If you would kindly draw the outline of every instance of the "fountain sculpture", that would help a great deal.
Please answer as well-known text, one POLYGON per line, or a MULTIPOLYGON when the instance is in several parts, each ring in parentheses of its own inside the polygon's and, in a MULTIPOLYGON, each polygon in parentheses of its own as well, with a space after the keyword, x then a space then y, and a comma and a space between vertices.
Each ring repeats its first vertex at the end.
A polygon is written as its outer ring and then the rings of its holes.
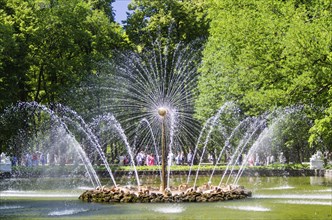
POLYGON ((161 185, 160 189, 154 189, 150 186, 146 187, 137 186, 139 187, 98 187, 93 190, 87 190, 78 198, 87 202, 94 202, 113 203, 117 202, 124 203, 137 203, 166 202, 170 203, 175 202, 212 202, 247 198, 245 197, 251 196, 251 192, 245 189, 242 186, 232 185, 214 186, 209 183, 199 187, 194 186, 190 188, 189 184, 182 184, 175 188, 167 187, 167 182, 166 165, 166 154, 167 150, 166 145, 165 123, 167 112, 167 108, 163 107, 158 108, 158 113, 161 118, 161 143, 162 159, 161 166, 162 168, 161 185))
POLYGON ((166 185, 167 187, 166 169, 166 150, 167 152, 166 145, 165 127, 165 120, 164 122, 167 113, 167 109, 163 107, 161 107, 158 109, 158 113, 162 119, 161 125, 162 127, 161 141, 162 157, 162 182, 161 191, 165 193, 166 185))
MULTIPOLYGON (((68 107, 58 104, 49 108, 38 103, 19 103, 13 111, 28 111, 30 116, 34 119, 43 119, 45 124, 41 129, 40 133, 45 133, 45 128, 49 129, 46 139, 50 142, 49 146, 58 146, 57 150, 51 149, 53 156, 58 153, 70 155, 79 155, 74 164, 83 164, 87 176, 94 188, 83 193, 79 198, 84 201, 107 202, 197 202, 218 201, 247 198, 252 193, 237 183, 247 165, 249 159, 261 151, 266 153, 266 149, 260 150, 261 146, 265 146, 275 126, 281 121, 288 109, 279 114, 277 111, 257 117, 240 118, 238 109, 234 103, 227 102, 201 126, 194 118, 194 98, 197 92, 196 69, 198 62, 196 54, 192 51, 190 46, 178 44, 172 53, 167 48, 163 50, 157 42, 157 49, 140 54, 120 55, 124 60, 118 62, 114 68, 116 73, 107 80, 101 80, 106 84, 101 86, 89 86, 89 88, 101 88, 111 92, 110 96, 100 99, 100 109, 108 113, 95 116, 91 123, 87 123, 78 113, 68 107), (121 186, 117 183, 100 142, 101 131, 116 136, 118 141, 125 146, 136 182, 121 186), (146 146, 153 146, 158 162, 161 154, 161 174, 161 183, 160 187, 144 186, 141 182, 136 168, 135 157, 135 150, 138 144, 146 146), (170 183, 172 156, 174 151, 182 151, 181 146, 189 146, 193 152, 187 177, 187 181, 175 186, 170 183), (215 150, 217 156, 209 181, 199 186, 197 181, 201 165, 213 137, 217 137, 220 144, 219 153, 215 150), (91 154, 96 154, 97 158, 105 168, 112 182, 107 186, 103 186, 91 162, 91 154), (217 165, 227 155, 226 169, 218 183, 213 183, 212 179, 217 165), (190 182, 194 163, 198 164, 194 181, 190 182), (67 153, 69 146, 74 148, 67 153), (235 166, 241 167, 235 172, 235 166), (233 122, 226 122, 230 117, 233 122), (240 157, 243 162, 239 165, 240 157)), ((41 121, 37 123, 42 125, 41 121)))
MULTIPOLYGON (((131 186, 115 187, 99 187, 94 190, 87 191, 80 196, 83 201, 139 202, 160 202, 217 201, 244 198, 250 195, 250 192, 235 184, 221 184, 214 186, 210 182, 200 187, 196 186, 197 176, 191 187, 189 182, 191 171, 188 175, 188 181, 177 187, 171 185, 169 181, 173 154, 174 150, 181 151, 181 145, 196 145, 193 158, 189 165, 193 166, 195 158, 198 154, 198 148, 207 131, 204 147, 208 144, 211 134, 217 125, 221 116, 232 104, 228 103, 223 106, 216 115, 210 118, 201 132, 199 124, 193 117, 194 112, 193 107, 195 95, 197 91, 197 72, 196 68, 199 64, 198 52, 191 49, 191 45, 178 44, 172 49, 167 46, 163 47, 160 42, 156 41, 153 48, 140 54, 133 53, 120 55, 120 60, 115 64, 116 76, 109 83, 112 90, 112 103, 117 103, 117 99, 121 99, 121 106, 128 106, 126 113, 115 105, 108 106, 110 111, 114 114, 115 118, 125 118, 124 123, 135 125, 137 120, 145 121, 150 129, 142 136, 146 137, 151 136, 150 140, 157 140, 157 145, 162 147, 156 151, 156 157, 161 152, 161 183, 160 188, 146 187, 139 184, 135 187, 131 186), (191 143, 183 143, 186 139, 191 139, 191 143), (194 138, 199 135, 198 141, 194 138)), ((136 141, 137 134, 132 135, 130 129, 121 137, 126 140, 133 136, 136 141)), ((135 166, 133 155, 129 153, 131 165, 135 166)), ((146 145, 156 145, 152 141, 146 145)), ((135 142, 128 149, 135 147, 135 142)), ((201 154, 203 158, 205 148, 201 154)), ((137 177, 137 183, 141 182, 137 177)))
POLYGON ((321 151, 317 151, 310 159, 310 169, 317 169, 319 170, 323 169, 324 166, 323 155, 321 151))

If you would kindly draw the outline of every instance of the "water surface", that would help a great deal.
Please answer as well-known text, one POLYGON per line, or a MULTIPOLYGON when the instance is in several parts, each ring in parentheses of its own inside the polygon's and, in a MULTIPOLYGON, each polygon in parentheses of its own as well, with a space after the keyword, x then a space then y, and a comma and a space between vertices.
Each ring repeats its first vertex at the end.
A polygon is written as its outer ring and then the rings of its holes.
MULTIPOLYGON (((78 195, 91 186, 79 184, 79 182, 72 181, 72 185, 61 188, 61 183, 58 183, 57 189, 48 189, 43 183, 49 185, 52 180, 13 179, 1 180, 0 185, 0 219, 51 219, 55 218, 68 219, 249 219, 267 219, 271 220, 288 219, 297 219, 301 220, 306 219, 332 219, 332 180, 324 177, 242 177, 240 184, 253 191, 253 197, 243 200, 208 203, 188 203, 166 204, 107 204, 85 203, 78 200, 78 195), (35 184, 37 183, 41 185, 38 190, 35 184)), ((173 178, 173 185, 178 181, 182 181, 182 177, 173 178)), ((209 177, 203 177, 199 180, 203 182, 209 177)), ((153 182, 150 176, 145 182, 153 182)), ((60 179, 54 180, 57 183, 60 179)), ((104 183, 109 180, 103 180, 104 183)))

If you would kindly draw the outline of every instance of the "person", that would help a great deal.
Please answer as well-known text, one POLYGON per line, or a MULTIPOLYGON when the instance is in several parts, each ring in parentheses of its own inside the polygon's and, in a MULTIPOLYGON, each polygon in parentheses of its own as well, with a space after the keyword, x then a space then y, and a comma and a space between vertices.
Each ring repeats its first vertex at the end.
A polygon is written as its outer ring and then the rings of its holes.
POLYGON ((168 165, 170 165, 170 167, 173 163, 174 158, 174 154, 171 152, 170 152, 167 157, 167 159, 168 163, 167 161, 168 165))
POLYGON ((260 164, 260 159, 258 153, 256 153, 255 162, 255 166, 259 166, 260 164))
POLYGON ((243 155, 241 153, 238 160, 238 165, 242 165, 243 157, 243 155))
POLYGON ((143 164, 144 154, 142 151, 138 153, 136 157, 136 159, 137 165, 142 166, 143 164))
POLYGON ((193 159, 193 155, 191 151, 190 150, 187 156, 187 164, 190 165, 194 162, 191 160, 193 159))
POLYGON ((50 160, 50 153, 47 153, 46 156, 46 164, 49 164, 50 160))
POLYGON ((147 165, 149 166, 153 166, 154 164, 154 156, 152 154, 150 155, 151 154, 147 154, 147 165))
POLYGON ((270 157, 271 156, 267 155, 265 157, 265 165, 269 165, 270 163, 270 157))
POLYGON ((119 158, 119 165, 122 166, 124 165, 124 156, 120 155, 119 158))
POLYGON ((283 153, 284 152, 281 152, 279 157, 279 161, 282 165, 283 164, 286 162, 286 159, 283 153))
POLYGON ((14 155, 12 158, 12 166, 14 166, 18 165, 18 160, 16 156, 14 155))
POLYGON ((6 155, 3 151, 0 156, 0 161, 4 163, 4 162, 6 158, 6 155))
POLYGON ((208 154, 208 161, 211 163, 213 163, 213 158, 212 154, 208 154))
POLYGON ((40 155, 40 161, 43 167, 44 165, 45 167, 46 161, 46 159, 44 154, 42 152, 40 155))
POLYGON ((181 151, 180 155, 181 159, 181 165, 184 165, 185 159, 184 153, 181 151))
POLYGON ((38 156, 37 152, 36 152, 32 154, 32 166, 37 166, 38 164, 38 156))
POLYGON ((249 166, 254 166, 254 160, 252 156, 250 156, 248 160, 249 166))
POLYGON ((271 155, 270 158, 270 164, 274 164, 275 160, 275 159, 274 155, 271 155))
POLYGON ((327 166, 328 162, 329 151, 325 151, 324 154, 324 165, 327 166))
POLYGON ((178 154, 175 159, 177 165, 181 165, 182 163, 182 156, 180 152, 178 152, 178 154))
POLYGON ((30 154, 28 153, 27 152, 25 158, 26 156, 26 161, 25 166, 29 167, 32 166, 32 159, 30 154))
POLYGON ((123 164, 126 165, 128 165, 130 162, 129 157, 130 156, 126 155, 125 154, 123 164))

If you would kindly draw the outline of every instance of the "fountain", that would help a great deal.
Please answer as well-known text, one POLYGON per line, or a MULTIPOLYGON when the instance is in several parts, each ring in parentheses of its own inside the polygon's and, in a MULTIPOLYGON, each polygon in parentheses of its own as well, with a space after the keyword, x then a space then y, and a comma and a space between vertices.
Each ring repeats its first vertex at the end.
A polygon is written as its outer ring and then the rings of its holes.
MULTIPOLYGON (((94 117, 91 124, 85 122, 79 114, 68 107, 59 104, 52 106, 52 109, 37 103, 20 103, 12 109, 28 111, 32 118, 47 118, 45 127, 50 125, 50 139, 54 139, 56 133, 59 137, 60 143, 51 146, 60 146, 57 152, 65 152, 63 145, 72 145, 79 158, 78 162, 84 166, 86 174, 94 188, 85 191, 79 198, 84 201, 107 202, 211 202, 246 198, 251 196, 251 192, 238 184, 240 178, 250 158, 257 154, 263 140, 271 132, 271 128, 283 118, 287 109, 280 113, 276 111, 256 118, 248 118, 242 119, 237 115, 239 110, 233 102, 227 102, 221 106, 215 115, 208 119, 202 128, 193 116, 194 112, 193 104, 197 89, 195 78, 197 73, 196 68, 198 61, 190 46, 180 44, 176 46, 173 52, 167 48, 162 48, 159 42, 156 42, 155 48, 140 54, 120 54, 122 61, 113 66, 117 74, 104 81, 111 84, 99 87, 111 92, 110 96, 104 99, 106 103, 100 103, 107 113, 94 117), (115 178, 98 138, 101 127, 106 132, 113 132, 125 147, 136 180, 136 184, 121 185, 116 182, 115 178), (161 153, 161 185, 156 187, 142 184, 137 171, 134 154, 137 142, 155 147, 156 156, 161 153), (217 184, 213 182, 215 167, 208 182, 198 184, 198 178, 202 162, 214 135, 225 142, 214 165, 220 163, 222 156, 228 154, 229 159, 226 165, 226 169, 217 184), (170 183, 173 152, 186 145, 194 145, 187 181, 174 186, 170 183), (112 182, 109 186, 103 186, 91 162, 94 152, 105 168, 112 182), (192 169, 196 158, 199 158, 194 182, 190 182, 192 169), (235 167, 243 153, 247 153, 240 168, 235 174, 235 167), (137 141, 139 137, 137 125, 141 127, 140 132, 145 132, 141 140, 137 141), (231 118, 235 129, 228 122, 226 127, 225 118, 231 118), (146 128, 141 125, 143 121, 147 124, 146 128), (61 141, 69 140, 66 144, 61 141), (269 128, 267 121, 272 125, 269 128)), ((89 86, 95 89, 99 86, 89 86)))
MULTIPOLYGON (((161 185, 156 189, 149 187, 143 187, 139 184, 135 187, 103 187, 83 193, 80 198, 85 201, 115 201, 119 202, 166 201, 197 201, 192 198, 188 199, 188 194, 194 194, 200 200, 205 201, 209 200, 214 201, 226 200, 230 198, 243 198, 250 196, 250 192, 241 187, 234 184, 221 184, 213 186, 211 182, 196 187, 197 177, 191 187, 189 181, 191 172, 189 173, 187 183, 182 183, 178 186, 171 186, 170 179, 172 160, 175 150, 182 151, 180 147, 187 145, 195 145, 193 159, 190 163, 192 168, 194 159, 198 153, 200 142, 204 137, 204 132, 208 129, 208 133, 204 143, 204 150, 200 153, 203 158, 206 146, 209 142, 210 136, 220 118, 232 104, 228 103, 223 106, 213 118, 208 120, 209 128, 201 130, 199 124, 193 117, 193 110, 194 98, 197 92, 196 79, 198 62, 197 51, 191 51, 191 45, 177 44, 172 51, 167 45, 164 49, 158 40, 152 49, 141 53, 120 54, 119 60, 113 68, 117 71, 111 80, 104 80, 109 84, 102 87, 110 90, 113 94, 106 98, 108 102, 121 104, 102 104, 119 120, 118 124, 128 124, 121 133, 126 134, 123 140, 135 139, 134 144, 136 144, 137 134, 131 134, 138 129, 130 128, 139 121, 144 121, 149 125, 144 137, 148 145, 155 145, 155 139, 160 147, 156 154, 161 153, 161 185), (197 135, 201 136, 196 140, 194 139, 197 135), (189 138, 191 142, 183 142, 189 138), (228 193, 235 194, 229 197, 228 193), (215 198, 210 198, 213 194, 215 198)), ((136 146, 127 147, 130 158, 133 158, 132 154, 136 146)), ((131 166, 135 166, 134 160, 131 159, 131 166)))
MULTIPOLYGON (((44 175, 40 178, 29 176, 25 189, 17 189, 20 181, 25 180, 13 177, 0 182, 0 219, 19 215, 50 218, 57 216, 69 216, 82 217, 87 212, 89 217, 111 216, 115 218, 166 218, 170 215, 176 219, 197 216, 197 218, 222 218, 227 219, 254 218, 259 212, 268 217, 291 217, 301 219, 302 215, 295 211, 304 205, 311 208, 305 210, 305 216, 327 218, 326 212, 331 204, 330 193, 330 181, 318 176, 313 181, 307 177, 292 178, 285 174, 280 177, 261 177, 257 174, 241 177, 252 158, 269 152, 268 145, 277 125, 283 118, 296 110, 285 109, 281 112, 276 111, 256 117, 243 118, 238 116, 239 111, 234 103, 226 103, 201 126, 193 117, 193 106, 196 89, 196 67, 198 63, 190 47, 185 50, 181 45, 177 45, 174 53, 168 54, 169 50, 149 51, 140 55, 134 53, 128 56, 122 54, 123 61, 114 67, 119 73, 110 80, 101 80, 105 84, 100 87, 111 94, 100 102, 100 109, 104 114, 98 114, 88 123, 77 113, 68 107, 61 105, 55 105, 50 108, 37 103, 20 103, 7 113, 25 110, 29 112, 29 117, 46 120, 35 123, 42 127, 35 133, 44 137, 42 142, 34 141, 34 146, 42 145, 48 146, 53 155, 61 153, 67 156, 76 155, 73 164, 61 166, 60 162, 49 162, 42 169, 67 168, 71 171, 80 171, 75 174, 44 175), (103 133, 111 133, 126 150, 130 159, 128 176, 121 177, 112 170, 100 140, 103 133), (140 176, 137 171, 134 157, 139 149, 138 145, 152 146, 157 158, 161 154, 161 164, 155 164, 161 171, 161 175, 151 177, 153 184, 146 184, 148 176, 140 176), (175 175, 172 171, 172 152, 182 150, 181 146, 190 146, 193 153, 188 167, 190 171, 184 175, 175 175), (222 145, 218 149, 214 146, 217 157, 214 162, 214 167, 209 176, 201 175, 204 160, 211 145, 222 145), (150 205, 106 206, 97 203, 148 203, 150 205), (105 169, 102 179, 96 171, 94 159, 99 161, 105 169), (62 189, 58 181, 65 183, 68 179, 73 180, 67 190, 62 189), (223 162, 223 157, 227 157, 224 171, 217 170, 217 164, 223 162), (52 190, 46 187, 52 186, 48 181, 53 178, 55 183, 52 190), (37 185, 45 191, 34 191, 37 185), (290 204, 290 210, 285 210, 285 204, 290 204), (43 187, 36 183, 46 182, 43 187), (220 217, 220 211, 226 215, 220 217), (207 202, 215 202, 212 204, 203 204, 207 202), (224 123, 231 118, 232 122, 224 123), (33 215, 31 210, 38 214, 33 215), (22 201, 24 197, 28 202, 22 201), (172 205, 164 203, 177 203, 172 205)), ((99 87, 90 85, 91 90, 99 87)))
MULTIPOLYGON (((159 190, 150 186, 141 187, 139 184, 137 187, 130 186, 118 187, 109 187, 103 186, 91 190, 87 190, 82 194, 80 195, 79 199, 83 201, 90 202, 115 203, 158 203, 165 202, 169 203, 190 202, 213 202, 238 199, 243 199, 251 196, 251 192, 243 187, 234 184, 224 185, 213 186, 210 182, 199 187, 196 187, 197 175, 196 176, 194 185, 191 187, 188 183, 179 185, 178 187, 171 187, 169 184, 169 175, 167 175, 167 157, 166 152, 167 152, 165 120, 167 120, 167 108, 163 107, 159 107, 157 110, 161 120, 161 148, 162 154, 161 165, 162 169, 161 176, 161 185, 159 190)), ((168 160, 168 166, 171 164, 168 160)), ((220 117, 221 110, 218 115, 220 117)), ((188 176, 189 179, 190 174, 188 176)))
MULTIPOLYGON (((157 110, 160 119, 161 133, 162 167, 161 185, 160 189, 149 186, 139 186, 135 187, 131 186, 115 187, 99 187, 96 189, 86 191, 79 197, 82 201, 93 202, 114 203, 118 202, 123 203, 138 203, 183 202, 212 202, 247 198, 251 196, 251 191, 247 190, 242 186, 238 185, 239 180, 250 158, 257 153, 265 138, 273 131, 274 127, 284 119, 284 117, 297 111, 297 108, 287 109, 281 111, 277 111, 257 118, 245 119, 239 123, 228 138, 224 147, 221 151, 217 163, 237 130, 245 124, 249 125, 238 146, 234 152, 230 161, 229 161, 218 185, 212 185, 213 172, 208 182, 200 186, 196 186, 199 169, 205 149, 210 139, 212 131, 216 126, 216 122, 226 110, 226 109, 234 104, 227 103, 221 107, 217 114, 208 120, 206 125, 210 125, 203 147, 201 158, 198 165, 194 182, 191 187, 189 183, 193 162, 192 160, 187 183, 182 183, 176 187, 169 185, 169 175, 166 175, 167 168, 170 169, 169 162, 166 168, 166 143, 165 125, 169 109, 160 106, 157 110), (239 170, 236 174, 232 183, 230 183, 230 178, 239 159, 246 148, 247 154, 239 170), (225 183, 222 183, 227 173, 228 177, 225 183), (267 120, 270 120, 271 125, 267 127, 267 120), (248 144, 253 141, 252 145, 248 144)), ((196 145, 194 155, 197 153, 197 148, 200 142, 203 133, 208 126, 204 126, 196 145)))

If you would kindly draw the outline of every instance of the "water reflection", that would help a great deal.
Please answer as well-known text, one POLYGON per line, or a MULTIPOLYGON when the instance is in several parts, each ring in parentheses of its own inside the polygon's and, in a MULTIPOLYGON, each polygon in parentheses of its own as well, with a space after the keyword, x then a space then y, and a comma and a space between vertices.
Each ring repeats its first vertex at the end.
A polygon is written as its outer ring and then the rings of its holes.
POLYGON ((325 177, 317 176, 314 176, 310 177, 310 184, 313 185, 322 185, 331 184, 332 182, 332 177, 325 177))

